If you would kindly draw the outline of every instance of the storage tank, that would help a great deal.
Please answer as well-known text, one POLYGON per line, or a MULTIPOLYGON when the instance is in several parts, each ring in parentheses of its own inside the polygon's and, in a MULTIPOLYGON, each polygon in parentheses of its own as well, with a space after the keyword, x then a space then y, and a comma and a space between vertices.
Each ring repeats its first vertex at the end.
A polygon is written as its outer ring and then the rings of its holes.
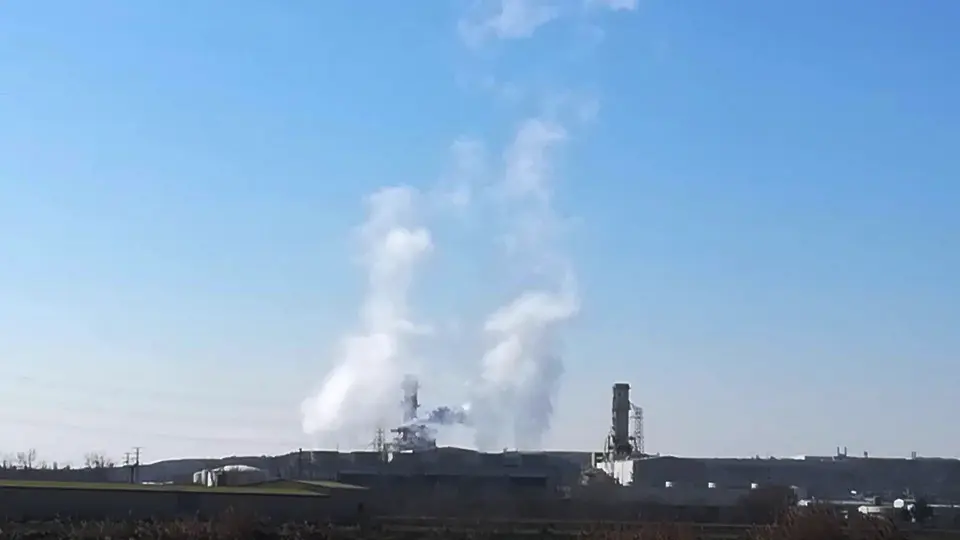
POLYGON ((612 406, 612 445, 615 452, 620 455, 630 454, 632 451, 632 446, 630 440, 630 418, 631 414, 630 393, 630 385, 626 383, 618 383, 613 385, 612 406))
POLYGON ((207 485, 224 486, 239 486, 259 483, 267 481, 269 478, 265 471, 259 468, 243 465, 227 465, 212 471, 211 480, 207 485))
POLYGON ((214 472, 208 469, 202 469, 193 474, 193 483, 197 485, 211 487, 216 485, 215 480, 215 476, 214 472))

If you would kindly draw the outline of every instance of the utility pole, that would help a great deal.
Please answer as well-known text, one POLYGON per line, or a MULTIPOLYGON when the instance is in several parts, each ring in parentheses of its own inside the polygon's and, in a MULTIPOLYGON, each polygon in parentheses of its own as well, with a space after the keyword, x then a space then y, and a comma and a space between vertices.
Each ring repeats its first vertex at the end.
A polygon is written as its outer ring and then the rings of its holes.
POLYGON ((139 477, 140 459, 142 447, 137 446, 133 448, 134 452, 134 460, 132 472, 132 483, 136 483, 139 482, 139 477))
POLYGON ((133 468, 131 456, 131 452, 124 452, 124 459, 123 463, 124 467, 129 468, 129 483, 133 484, 133 468))
POLYGON ((379 455, 381 461, 386 462, 388 458, 388 451, 386 439, 386 434, 384 428, 378 428, 376 431, 375 437, 371 445, 373 448, 379 455))

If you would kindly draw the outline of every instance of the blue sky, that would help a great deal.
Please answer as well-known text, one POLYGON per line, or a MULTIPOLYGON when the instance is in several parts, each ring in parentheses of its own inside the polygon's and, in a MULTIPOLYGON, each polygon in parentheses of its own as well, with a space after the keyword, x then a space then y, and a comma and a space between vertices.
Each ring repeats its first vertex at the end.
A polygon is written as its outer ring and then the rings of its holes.
MULTIPOLYGON (((451 143, 466 136, 484 143, 494 164, 523 119, 552 114, 570 135, 552 159, 553 209, 570 222, 561 242, 578 275, 581 311, 563 330, 565 372, 547 447, 597 448, 606 431, 612 382, 632 382, 635 400, 647 410, 647 450, 698 455, 826 453, 843 444, 855 453, 957 455, 958 436, 949 432, 960 345, 960 168, 955 152, 960 142, 960 52, 954 31, 960 8, 955 2, 674 2, 645 0, 632 12, 562 3, 558 16, 526 35, 493 35, 469 45, 457 29, 467 4, 455 2, 62 1, 4 3, 0 16, 0 351, 7 375, 0 383, 0 453, 34 447, 47 459, 75 460, 89 449, 117 455, 143 445, 146 457, 277 452, 313 441, 300 433, 299 403, 324 379, 338 339, 355 326, 365 278, 352 259, 352 230, 364 220, 362 197, 383 186, 410 185, 428 192, 451 168, 451 143)), ((470 376, 480 359, 473 346, 484 316, 517 292, 518 280, 496 248, 497 226, 488 207, 426 217, 436 249, 417 277, 410 306, 422 318, 460 329, 422 350, 447 383, 470 376)))

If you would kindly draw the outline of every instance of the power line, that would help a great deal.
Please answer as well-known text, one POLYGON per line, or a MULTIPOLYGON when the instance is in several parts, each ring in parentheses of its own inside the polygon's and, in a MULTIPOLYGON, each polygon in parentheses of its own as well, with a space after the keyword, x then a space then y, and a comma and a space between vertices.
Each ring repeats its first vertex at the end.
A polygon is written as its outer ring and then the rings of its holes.
POLYGON ((11 423, 28 426, 44 425, 49 427, 86 432, 96 432, 109 433, 128 436, 135 436, 198 442, 219 443, 254 444, 281 444, 285 446, 298 447, 304 444, 308 437, 296 440, 284 437, 276 437, 266 434, 255 437, 242 437, 218 435, 196 435, 180 434, 157 431, 85 425, 62 421, 51 421, 46 419, 28 418, 16 418, 4 413, 0 413, 0 420, 11 423))
MULTIPOLYGON (((59 410, 68 410, 74 413, 87 412, 102 417, 114 417, 123 415, 156 421, 167 421, 188 422, 192 424, 219 425, 240 424, 247 426, 254 424, 293 424, 299 421, 298 411, 292 407, 283 412, 278 411, 272 415, 264 411, 224 411, 220 414, 203 408, 195 408, 191 410, 179 410, 168 408, 168 402, 152 402, 146 407, 134 407, 127 403, 107 405, 88 401, 84 399, 65 399, 60 396, 48 398, 31 394, 22 396, 31 402, 38 402, 59 410)), ((5 394, 7 400, 16 400, 16 395, 5 394)))
MULTIPOLYGON (((143 400, 143 393, 130 388, 105 389, 86 386, 52 384, 34 377, 15 375, 14 379, 32 385, 53 390, 48 396, 39 397, 36 390, 29 390, 23 394, 24 403, 37 403, 60 410, 93 414, 100 418, 134 416, 141 420, 145 418, 155 423, 172 422, 224 427, 234 425, 246 427, 252 425, 294 425, 298 423, 300 414, 295 402, 288 402, 282 407, 259 407, 249 402, 246 396, 237 396, 226 401, 209 396, 191 396, 196 403, 189 403, 184 396, 174 400, 164 399, 143 400), (132 404, 116 395, 126 392, 140 399, 139 403, 132 404), (67 393, 83 396, 74 400, 67 393)), ((5 392, 8 401, 17 402, 16 394, 25 390, 22 384, 17 384, 11 391, 5 392)))
POLYGON ((131 464, 131 471, 130 475, 131 483, 137 483, 139 480, 139 475, 140 459, 141 447, 136 446, 138 447, 134 447, 134 460, 131 464))
MULTIPOLYGON (((13 392, 4 391, 5 397, 16 403, 16 393, 23 390, 23 384, 49 390, 52 396, 40 398, 35 391, 24 394, 24 403, 40 403, 57 410, 57 419, 38 417, 36 409, 19 411, 8 409, 0 411, 0 423, 60 430, 68 430, 88 434, 109 434, 135 438, 148 438, 206 444, 228 444, 294 448, 315 446, 317 439, 308 435, 293 436, 289 433, 241 435, 231 425, 247 428, 258 425, 273 427, 284 424, 299 428, 299 398, 285 401, 260 398, 249 399, 248 393, 238 390, 238 394, 231 396, 200 394, 179 389, 161 388, 141 384, 131 386, 120 380, 114 384, 97 383, 93 385, 53 377, 22 374, 5 374, 0 384, 4 381, 15 382, 8 386, 13 392), (129 419, 116 418, 124 414, 135 417, 189 423, 204 434, 131 426, 129 419), (80 411, 94 415, 98 420, 87 422, 63 417, 62 410, 73 414, 80 411), (133 410, 123 395, 139 400, 145 407, 133 410), (123 425, 102 425, 103 418, 123 419, 123 425), (70 399, 70 394, 114 404, 91 403, 85 399, 70 399), (210 427, 226 429, 227 433, 208 432, 210 427), (193 408, 179 411, 171 408, 171 404, 193 408), (225 409, 222 414, 217 414, 218 409, 225 409)), ((126 460, 136 465, 141 459, 135 446, 133 453, 126 460)), ((163 422, 147 422, 155 425, 163 422)))
MULTIPOLYGON (((81 385, 75 380, 63 379, 59 380, 31 375, 5 373, 2 381, 12 381, 74 393, 81 393, 89 395, 116 397, 118 395, 128 395, 141 398, 146 396, 165 401, 185 401, 204 402, 211 406, 224 406, 232 409, 245 408, 260 410, 267 408, 290 408, 291 401, 275 399, 263 399, 264 388, 257 389, 258 395, 251 396, 249 391, 238 390, 237 394, 229 395, 210 393, 187 392, 182 389, 140 385, 134 386, 127 379, 112 385, 99 381, 95 384, 86 382, 81 385)), ((213 387, 224 387, 221 380, 211 381, 213 387)), ((281 393, 289 394, 289 389, 278 389, 281 393)))

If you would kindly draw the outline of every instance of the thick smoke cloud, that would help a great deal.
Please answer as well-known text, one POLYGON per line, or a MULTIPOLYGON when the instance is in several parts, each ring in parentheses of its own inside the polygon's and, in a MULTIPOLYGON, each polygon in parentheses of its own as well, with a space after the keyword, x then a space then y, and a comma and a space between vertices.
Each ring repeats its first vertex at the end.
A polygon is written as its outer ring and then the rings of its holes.
POLYGON ((462 408, 452 408, 448 406, 442 406, 430 411, 424 421, 427 423, 449 426, 458 424, 463 425, 469 425, 470 419, 468 411, 462 408))
MULTIPOLYGON (((558 324, 574 316, 578 309, 578 302, 573 290, 553 291, 528 291, 490 316, 485 329, 495 336, 495 342, 483 357, 483 378, 500 408, 510 416, 513 424, 514 446, 520 449, 536 449, 540 447, 543 435, 548 431, 553 412, 553 403, 563 371, 562 359, 556 349, 556 328, 558 324)), ((502 426, 503 417, 496 425, 502 426)))
MULTIPOLYGON (((453 143, 455 169, 430 195, 431 200, 448 209, 463 211, 479 198, 494 204, 485 229, 492 231, 497 218, 503 226, 502 244, 512 266, 522 271, 533 286, 517 292, 492 311, 481 326, 487 345, 481 356, 479 374, 469 395, 469 407, 439 407, 418 418, 409 400, 398 409, 396 399, 408 363, 406 345, 411 334, 427 334, 430 329, 411 323, 408 311, 408 295, 416 266, 433 247, 429 230, 417 224, 416 191, 408 188, 386 188, 368 198, 369 216, 359 235, 368 282, 367 293, 362 307, 360 331, 344 339, 334 367, 316 395, 302 402, 303 428, 307 433, 352 434, 369 437, 375 427, 381 427, 402 416, 406 429, 426 438, 435 437, 437 426, 468 425, 476 430, 476 445, 483 450, 499 450, 503 444, 523 449, 539 449, 550 425, 564 364, 559 349, 563 324, 577 315, 580 304, 575 269, 557 240, 563 221, 554 209, 555 153, 569 139, 567 130, 555 112, 522 119, 505 149, 499 166, 488 167, 485 142, 466 138, 453 143)), ((541 27, 568 17, 583 17, 594 11, 629 11, 636 8, 636 0, 474 0, 457 27, 464 44, 473 51, 494 41, 505 42, 532 38, 541 27)), ((595 114, 596 102, 579 111, 580 120, 595 114)), ((408 386, 402 390, 407 394, 416 391, 408 386)))
POLYGON ((564 368, 558 347, 560 325, 574 316, 580 310, 574 271, 555 242, 560 222, 552 206, 554 186, 552 155, 567 138, 566 131, 557 123, 539 117, 522 121, 504 154, 503 173, 496 187, 498 199, 508 224, 504 244, 511 259, 540 285, 521 292, 489 315, 483 327, 491 343, 483 356, 481 368, 481 395, 478 400, 477 446, 485 450, 493 450, 505 444, 522 449, 539 449, 543 437, 550 427, 554 402, 564 368))
POLYGON ((367 199, 368 219, 358 231, 362 265, 367 273, 366 297, 361 309, 361 332, 344 338, 334 367, 315 396, 310 397, 301 404, 304 432, 363 436, 393 414, 396 389, 402 379, 405 340, 413 333, 422 333, 428 330, 411 322, 408 311, 408 295, 416 266, 433 247, 428 229, 416 226, 416 190, 404 187, 384 188, 367 199))

